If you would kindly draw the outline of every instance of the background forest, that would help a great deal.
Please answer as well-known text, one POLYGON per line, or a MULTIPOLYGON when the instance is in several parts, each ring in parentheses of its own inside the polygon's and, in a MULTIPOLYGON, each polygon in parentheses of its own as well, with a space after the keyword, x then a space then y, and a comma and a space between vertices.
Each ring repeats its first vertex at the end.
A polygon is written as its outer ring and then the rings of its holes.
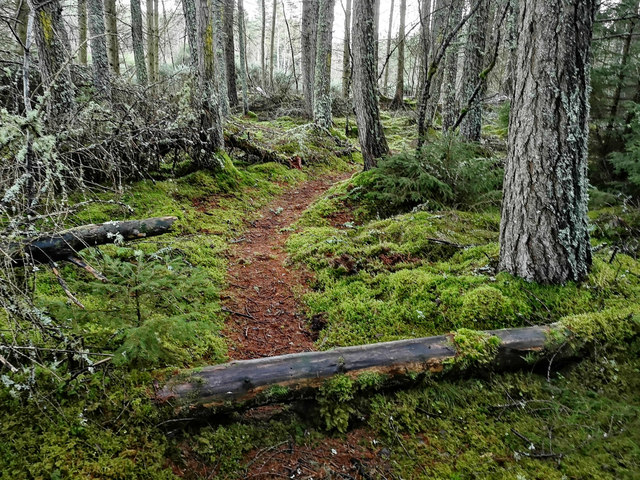
POLYGON ((640 466, 640 113, 640 1, 389 0, 0 0, 0 478, 450 478, 639 478, 640 466), (318 383, 275 382, 262 388, 242 386, 224 401, 212 396, 208 365, 441 335, 447 356, 432 364, 422 359, 398 363, 391 352, 374 368, 353 372, 340 356, 334 373, 318 383), (511 355, 505 327, 545 333, 541 344, 511 355))

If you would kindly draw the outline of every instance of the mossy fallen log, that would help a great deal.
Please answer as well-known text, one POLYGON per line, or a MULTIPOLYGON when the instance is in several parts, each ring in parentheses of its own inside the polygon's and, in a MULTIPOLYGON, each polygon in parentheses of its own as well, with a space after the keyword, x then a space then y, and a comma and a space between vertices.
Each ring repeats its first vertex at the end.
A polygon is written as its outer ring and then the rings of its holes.
POLYGON ((101 224, 94 224, 77 227, 51 235, 45 235, 21 242, 15 242, 4 245, 0 244, 0 249, 7 254, 15 266, 19 266, 29 263, 48 263, 63 260, 73 261, 77 252, 88 247, 133 240, 164 234, 169 231, 177 217, 167 216, 165 217, 157 217, 140 220, 112 221, 101 224))
POLYGON ((304 393, 322 386, 326 380, 336 375, 342 374, 357 380, 361 375, 370 378, 373 373, 388 384, 397 380, 414 378, 418 374, 429 372, 438 373, 447 370, 464 370, 472 368, 516 369, 526 365, 528 354, 543 351, 548 343, 551 326, 537 326, 482 332, 462 329, 454 334, 349 347, 337 348, 329 351, 300 353, 259 359, 238 361, 186 371, 172 378, 156 395, 156 399, 161 402, 169 401, 180 406, 197 407, 221 407, 238 408, 266 404, 290 398, 303 398, 304 393))

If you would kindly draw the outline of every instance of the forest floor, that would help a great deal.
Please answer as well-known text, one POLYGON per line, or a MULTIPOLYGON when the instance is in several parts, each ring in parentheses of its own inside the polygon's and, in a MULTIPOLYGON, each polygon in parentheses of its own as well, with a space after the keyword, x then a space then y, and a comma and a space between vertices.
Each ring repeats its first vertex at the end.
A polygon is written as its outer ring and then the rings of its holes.
POLYGON ((293 225, 310 205, 335 183, 349 178, 352 173, 341 173, 308 180, 287 190, 259 213, 258 219, 249 223, 246 230, 235 242, 230 255, 228 273, 228 289, 223 295, 223 310, 230 313, 225 335, 230 342, 229 355, 232 360, 256 358, 314 350, 314 333, 309 328, 297 300, 302 292, 307 289, 312 278, 308 270, 293 266, 289 263, 285 246, 293 225))

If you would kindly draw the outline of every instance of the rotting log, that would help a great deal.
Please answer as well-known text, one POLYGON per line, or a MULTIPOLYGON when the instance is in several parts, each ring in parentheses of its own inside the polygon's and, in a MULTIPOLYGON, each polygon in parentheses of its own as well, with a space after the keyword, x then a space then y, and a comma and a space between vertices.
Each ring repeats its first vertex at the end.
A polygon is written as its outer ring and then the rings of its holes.
POLYGON ((19 266, 29 263, 49 263, 61 260, 67 260, 77 264, 77 252, 88 247, 133 240, 160 235, 169 231, 177 218, 172 216, 157 217, 140 220, 112 221, 101 224, 94 224, 77 227, 52 235, 45 235, 22 242, 16 242, 5 245, 0 244, 0 249, 7 254, 15 266, 19 266))
POLYGON ((306 391, 320 387, 328 378, 340 374, 355 378, 365 373, 383 374, 387 379, 402 379, 422 373, 438 373, 451 366, 453 370, 463 370, 470 365, 480 369, 507 370, 521 368, 527 364, 525 357, 533 352, 544 353, 549 344, 549 333, 554 326, 533 326, 476 333, 487 339, 495 336, 500 340, 497 349, 485 362, 463 362, 460 357, 465 354, 457 349, 454 334, 349 347, 344 347, 322 352, 308 352, 234 362, 185 371, 173 377, 155 396, 158 402, 171 402, 183 407, 222 407, 239 408, 270 403, 283 399, 273 392, 287 392, 286 396, 292 399, 306 391))

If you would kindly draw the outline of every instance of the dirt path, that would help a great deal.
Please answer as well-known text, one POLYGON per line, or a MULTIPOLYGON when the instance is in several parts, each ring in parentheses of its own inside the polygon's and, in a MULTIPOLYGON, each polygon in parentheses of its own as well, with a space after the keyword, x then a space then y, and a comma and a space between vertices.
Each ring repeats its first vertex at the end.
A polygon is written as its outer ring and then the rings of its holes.
POLYGON ((228 272, 229 287, 223 296, 223 308, 230 313, 226 326, 225 335, 230 342, 229 355, 233 360, 255 358, 314 350, 312 335, 306 326, 294 293, 295 286, 307 287, 311 278, 310 272, 286 266, 287 255, 284 247, 290 232, 285 229, 294 223, 309 206, 314 201, 333 184, 350 176, 345 173, 307 181, 286 192, 261 211, 261 218, 251 223, 232 249, 228 272))

